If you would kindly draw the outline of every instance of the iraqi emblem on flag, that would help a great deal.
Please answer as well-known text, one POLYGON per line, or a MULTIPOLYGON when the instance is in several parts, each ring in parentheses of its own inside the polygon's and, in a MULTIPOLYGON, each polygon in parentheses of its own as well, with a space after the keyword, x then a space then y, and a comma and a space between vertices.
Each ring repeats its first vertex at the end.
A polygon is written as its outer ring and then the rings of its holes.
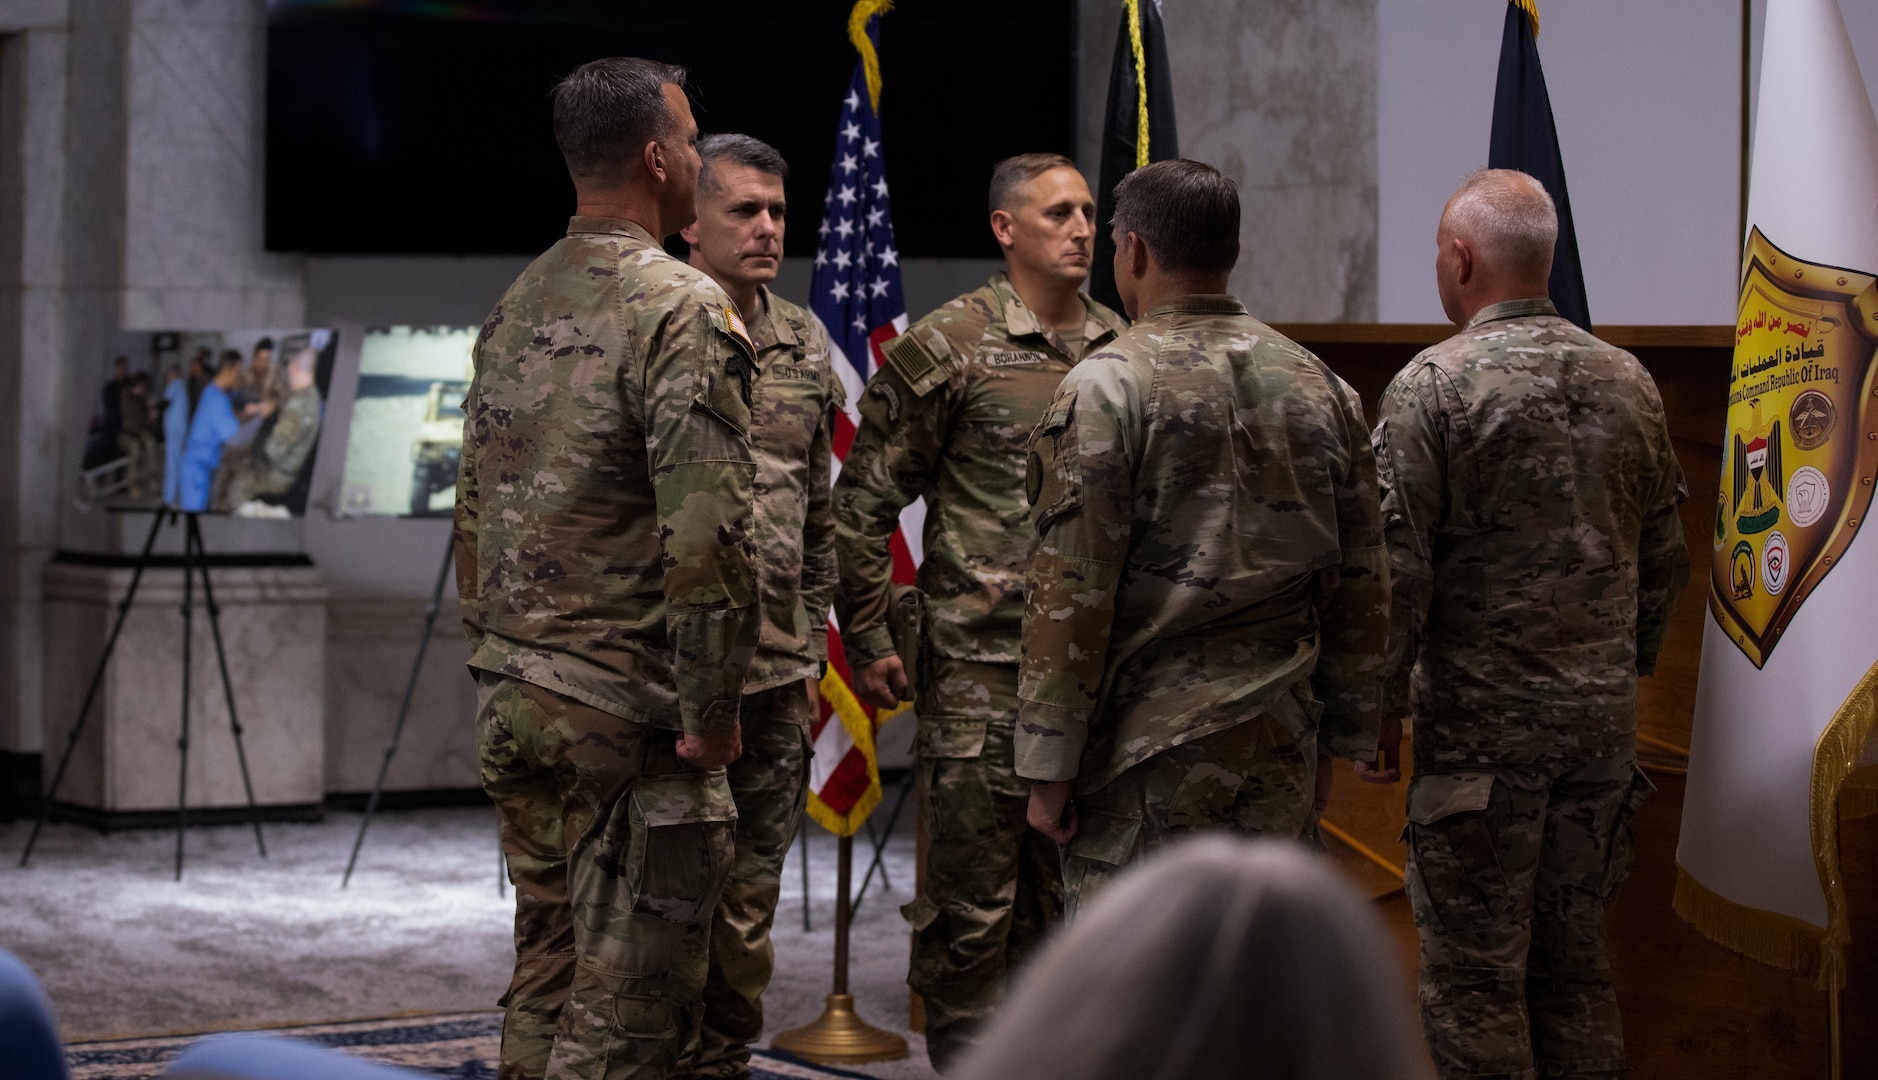
POLYGON ((1722 490, 1716 517, 1709 607, 1719 626, 1757 668, 1765 664, 1793 616, 1832 569, 1867 517, 1878 472, 1878 407, 1874 407, 1878 356, 1878 285, 1870 274, 1805 262, 1781 250, 1755 228, 1747 245, 1728 402, 1722 490))
MULTIPOLYGON (((821 221, 808 306, 827 331, 832 345, 831 362, 847 393, 847 413, 837 417, 834 453, 844 459, 860 420, 857 405, 867 381, 881 363, 881 349, 908 326, 889 204, 878 109, 880 81, 876 43, 885 2, 857 3, 850 17, 849 36, 859 54, 838 121, 834 167, 821 221)), ((810 764, 808 815, 833 833, 850 837, 882 798, 872 733, 890 714, 875 715, 854 696, 838 629, 830 625, 828 671, 822 681, 822 709, 810 732, 815 752, 810 764)), ((910 581, 916 556, 903 536, 894 537, 895 578, 910 581)), ((922 507, 912 515, 903 515, 915 536, 922 507)))

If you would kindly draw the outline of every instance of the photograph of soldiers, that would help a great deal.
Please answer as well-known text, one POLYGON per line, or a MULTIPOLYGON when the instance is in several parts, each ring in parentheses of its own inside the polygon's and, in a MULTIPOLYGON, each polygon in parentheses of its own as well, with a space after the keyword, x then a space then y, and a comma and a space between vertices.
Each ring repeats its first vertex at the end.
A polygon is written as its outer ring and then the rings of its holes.
POLYGON ((1384 392, 1374 435, 1393 583, 1393 627, 1383 708, 1383 760, 1358 775, 1391 783, 1404 718, 1412 715, 1415 774, 1407 787, 1408 891, 1420 940, 1420 994, 1423 1028, 1442 1075, 1621 1075, 1628 1069, 1603 928, 1605 912, 1631 864, 1630 819, 1653 786, 1636 767, 1637 676, 1651 673, 1689 564, 1676 507, 1687 494, 1655 382, 1637 360, 1560 318, 1546 293, 1558 223, 1552 199, 1534 178, 1508 169, 1473 173, 1446 205, 1438 227, 1437 283, 1443 308, 1460 332, 1414 358, 1384 392))
POLYGON ((741 757, 739 708, 759 634, 751 430, 757 352, 727 294, 705 274, 662 252, 661 241, 692 222, 700 162, 682 68, 624 56, 586 63, 558 83, 552 94, 553 129, 578 198, 567 233, 514 281, 482 327, 468 399, 455 521, 457 584, 478 687, 478 736, 484 789, 496 805, 515 901, 515 970, 503 1002, 500 1077, 666 1077, 699 1031, 713 914, 733 862, 736 809, 724 767, 741 757))
POLYGON ((148 372, 139 371, 129 376, 120 392, 118 445, 126 460, 124 497, 130 501, 140 503, 149 501, 156 491, 157 476, 155 467, 157 443, 149 393, 150 381, 148 372))
POLYGON ((244 415, 248 406, 264 404, 275 396, 275 374, 273 360, 275 341, 270 337, 263 337, 253 346, 248 362, 241 370, 230 396, 238 413, 244 415))
POLYGON ((834 488, 841 581, 835 604, 859 699, 885 709, 905 698, 916 701, 922 819, 929 833, 923 892, 903 909, 915 932, 909 983, 925 1002, 927 1049, 935 1069, 946 1070, 1002 997, 1008 974, 1062 916, 1061 876, 1055 847, 1025 827, 1028 784, 1012 769, 1024 579, 1034 545, 1024 505, 1025 444, 1063 377, 1091 350, 1104 346, 1127 324, 1079 290, 1089 275, 1096 204, 1074 163, 1058 154, 1025 154, 1000 162, 988 188, 990 227, 1005 256, 1006 270, 911 325, 894 343, 858 403, 862 421, 834 488), (907 671, 892 642, 888 621, 892 563, 890 543, 902 509, 922 497, 927 506, 919 581, 927 610, 921 671, 907 671))
POLYGON ((122 454, 117 440, 121 429, 122 394, 130 378, 130 360, 121 355, 114 358, 111 375, 100 389, 96 404, 96 410, 90 418, 83 468, 90 469, 115 459, 122 454))
POLYGON ((748 135, 720 134, 700 139, 695 221, 680 233, 690 246, 689 265, 707 274, 727 292, 756 351, 757 374, 752 391, 750 438, 756 465, 753 513, 760 637, 746 676, 740 713, 744 753, 727 768, 737 814, 735 855, 713 921, 700 1037, 681 1065, 681 1075, 735 1080, 749 1075, 750 1046, 763 1035, 762 995, 775 967, 770 933, 781 888, 781 870, 806 808, 810 728, 820 709, 819 680, 827 659, 826 623, 837 578, 830 482, 835 417, 846 397, 830 366, 827 331, 805 310, 769 290, 781 265, 787 208, 784 187, 788 167, 776 149, 748 135))
POLYGON ((178 508, 187 511, 200 512, 210 510, 214 481, 226 444, 238 431, 240 423, 232 404, 230 392, 239 376, 242 359, 238 351, 226 350, 222 354, 214 374, 205 385, 191 418, 181 457, 178 508))
POLYGON ((284 403, 266 397, 257 404, 264 422, 244 461, 229 482, 223 506, 238 513, 253 500, 268 500, 270 505, 288 493, 300 478, 320 435, 323 401, 316 379, 319 351, 307 345, 294 352, 287 363, 284 403))
POLYGON ((164 458, 162 477, 161 502, 167 506, 179 506, 181 465, 182 453, 185 445, 192 406, 188 384, 180 367, 173 363, 166 366, 162 418, 164 458))
POLYGON ((1225 286, 1239 255, 1240 201, 1234 183, 1204 163, 1176 158, 1136 170, 1115 188, 1115 280, 1134 325, 1067 375, 1030 442, 1026 490, 1040 542, 1028 578, 1016 750, 1017 774, 1030 781, 1029 820, 1065 848, 1064 880, 1071 915, 1120 869, 1166 843, 1208 828, 1291 839, 1307 834, 1328 798, 1331 757, 1369 759, 1377 747, 1377 671, 1388 640, 1388 584, 1374 462, 1359 397, 1317 358, 1251 316, 1225 286))

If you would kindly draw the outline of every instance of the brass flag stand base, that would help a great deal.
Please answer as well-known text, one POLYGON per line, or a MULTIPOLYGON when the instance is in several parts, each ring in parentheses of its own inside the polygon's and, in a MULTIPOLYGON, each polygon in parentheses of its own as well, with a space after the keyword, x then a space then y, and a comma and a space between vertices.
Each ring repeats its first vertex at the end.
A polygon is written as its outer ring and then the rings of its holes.
POLYGON ((901 1037, 869 1025, 855 1013, 853 996, 848 993, 848 939, 851 916, 850 892, 853 837, 839 837, 834 992, 828 995, 824 1013, 811 1025, 778 1034, 772 1040, 772 1047, 819 1064, 859 1063, 900 1059, 907 1056, 907 1045, 901 1037))

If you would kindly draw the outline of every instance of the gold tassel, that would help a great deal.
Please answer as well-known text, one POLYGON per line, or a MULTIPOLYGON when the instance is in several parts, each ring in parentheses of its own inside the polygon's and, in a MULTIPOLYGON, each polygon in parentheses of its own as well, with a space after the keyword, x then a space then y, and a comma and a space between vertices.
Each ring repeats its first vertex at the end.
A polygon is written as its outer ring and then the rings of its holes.
POLYGON ((892 0, 857 0, 851 12, 848 24, 848 35, 853 46, 860 54, 863 62, 864 74, 872 109, 878 116, 881 81, 877 51, 866 33, 866 26, 870 18, 887 13, 892 8, 892 0))
POLYGON ((1145 53, 1142 35, 1139 0, 1125 0, 1125 8, 1129 23, 1130 44, 1135 67, 1137 87, 1137 113, 1136 168, 1142 168, 1150 163, 1148 90, 1146 86, 1145 53))
POLYGON ((1539 33, 1539 18, 1536 0, 1509 0, 1513 5, 1527 14, 1535 40, 1539 33))

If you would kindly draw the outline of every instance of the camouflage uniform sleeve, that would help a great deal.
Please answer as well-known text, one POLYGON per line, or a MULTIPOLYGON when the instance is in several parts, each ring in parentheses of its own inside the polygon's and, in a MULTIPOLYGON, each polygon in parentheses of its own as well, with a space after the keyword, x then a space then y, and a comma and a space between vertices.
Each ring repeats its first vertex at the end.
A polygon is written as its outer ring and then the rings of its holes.
POLYGON ((926 356, 920 368, 893 360, 913 345, 896 343, 885 363, 869 382, 858 405, 862 421, 833 488, 839 577, 835 608, 849 662, 857 666, 896 654, 888 622, 892 582, 891 540, 903 508, 932 491, 946 447, 957 396, 951 375, 953 358, 926 356), (915 373, 910 380, 902 369, 915 373))
MULTIPOLYGON (((477 380, 472 378, 463 402, 464 428, 459 459, 452 539, 454 571, 460 605, 460 614, 472 656, 481 648, 485 634, 480 621, 479 583, 479 496, 476 474, 479 447, 472 423, 477 380)), ((473 352, 474 370, 480 375, 482 343, 489 331, 486 323, 473 352)), ((494 320, 499 318, 502 309, 499 305, 490 318, 494 320)))
POLYGON ((1345 382, 1333 380, 1339 399, 1342 438, 1348 454, 1346 470, 1335 496, 1340 555, 1337 578, 1322 608, 1320 653, 1313 682, 1323 708, 1319 723, 1319 750, 1341 758, 1369 760, 1376 751, 1381 715, 1379 706, 1390 636, 1390 572, 1384 541, 1377 466, 1358 397, 1345 382))
POLYGON ((645 339, 644 407, 650 470, 663 555, 668 640, 673 650, 673 676, 683 732, 697 734, 726 729, 738 723, 740 694, 755 647, 759 627, 755 605, 755 570, 750 537, 755 466, 749 441, 751 388, 755 372, 754 350, 723 314, 689 295, 677 303, 655 332, 645 339))
POLYGON ((1380 486, 1383 531, 1387 547, 1391 584, 1391 623, 1382 690, 1381 715, 1392 718, 1407 717, 1410 707, 1410 681, 1432 600, 1434 584, 1433 541, 1446 504, 1447 461, 1445 431, 1438 409, 1438 375, 1430 368, 1419 365, 1396 376, 1381 397, 1373 444, 1380 486))
POLYGON ((833 436, 837 416, 845 406, 844 387, 827 366, 830 349, 825 331, 817 321, 811 328, 810 353, 822 357, 828 398, 822 419, 812 441, 810 451, 800 595, 810 620, 810 649, 815 659, 826 661, 827 639, 822 631, 831 608, 838 579, 831 481, 833 436))
POLYGON ((1675 455, 1670 435, 1659 405, 1657 424, 1652 440, 1656 450, 1654 484, 1644 492, 1642 525, 1638 554, 1638 607, 1636 627, 1636 659, 1638 675, 1652 675, 1667 631, 1668 619, 1690 577, 1690 561, 1677 507, 1689 496, 1685 476, 1675 455))
POLYGON ((1113 363, 1094 368, 1087 359, 1066 377, 1046 415, 1031 436, 1025 488, 1040 541, 1027 576, 1019 683, 1019 712, 1014 738, 1015 770, 1020 777, 1044 782, 1075 779, 1104 678, 1118 586, 1127 555, 1133 515, 1134 449, 1139 443, 1132 418, 1139 415, 1120 380, 1105 377, 1123 369, 1113 363))

